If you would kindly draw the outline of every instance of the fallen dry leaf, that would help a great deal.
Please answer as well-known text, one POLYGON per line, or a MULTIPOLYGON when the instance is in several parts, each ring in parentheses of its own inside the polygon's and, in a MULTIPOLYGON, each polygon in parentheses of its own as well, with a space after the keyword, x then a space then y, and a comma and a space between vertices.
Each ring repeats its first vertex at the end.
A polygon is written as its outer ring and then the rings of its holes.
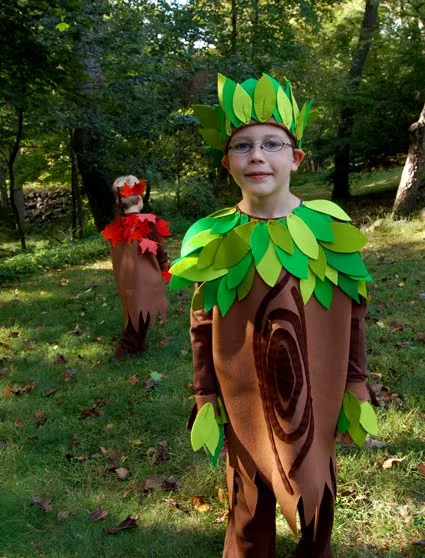
POLYGON ((41 426, 45 424, 47 422, 48 418, 48 417, 47 413, 43 410, 40 410, 36 411, 36 419, 35 423, 37 426, 41 426))
POLYGON ((36 497, 31 499, 30 504, 31 505, 36 505, 40 507, 44 512, 49 512, 53 511, 53 507, 51 504, 52 500, 47 500, 41 497, 36 497))
POLYGON ((57 353, 55 358, 53 362, 56 365, 62 365, 67 363, 68 361, 68 360, 63 354, 57 353))
POLYGON ((18 387, 10 388, 10 391, 14 393, 16 395, 20 395, 27 392, 32 391, 36 387, 37 383, 36 381, 32 381, 22 387, 18 387))
POLYGON ((228 510, 224 510, 216 519, 214 519, 212 523, 215 524, 220 524, 224 523, 227 519, 229 514, 228 510))
POLYGON ((79 335, 80 335, 81 331, 80 330, 79 324, 77 324, 74 329, 73 329, 67 332, 70 334, 79 335))
POLYGON ((102 397, 97 397, 95 401, 97 407, 102 407, 110 403, 110 400, 107 400, 102 397))
POLYGON ((132 516, 128 515, 118 526, 110 528, 105 528, 103 529, 105 533, 110 534, 116 534, 124 530, 132 529, 137 527, 137 521, 138 517, 136 516, 132 516))
POLYGON ((158 486, 158 480, 156 476, 154 476, 149 478, 144 481, 144 492, 149 492, 157 488, 158 486))
POLYGON ((178 484, 177 480, 175 476, 170 476, 161 483, 161 489, 169 491, 176 491, 178 488, 178 484))
POLYGON ((87 409, 86 409, 81 412, 79 416, 79 419, 85 419, 89 417, 94 418, 96 418, 100 416, 100 414, 97 408, 95 407, 87 409))
POLYGON ((11 331, 8 336, 8 338, 18 338, 20 334, 18 331, 11 331))
POLYGON ((390 457, 382 464, 382 468, 385 469, 389 469, 391 468, 398 463, 399 463, 405 460, 406 458, 407 457, 400 458, 390 457))
POLYGON ((4 397, 9 398, 7 397, 11 397, 12 393, 8 388, 5 388, 4 393, 4 397))
POLYGON ((109 511, 102 509, 100 506, 96 508, 96 510, 89 515, 89 520, 95 522, 106 519, 109 515, 109 511))
POLYGON ((211 509, 211 506, 203 496, 193 496, 192 499, 192 505, 196 512, 205 513, 211 509))
POLYGON ((67 382, 71 380, 77 373, 75 369, 67 369, 62 375, 64 379, 65 382, 67 382))
POLYGON ((398 341, 400 342, 396 342, 395 345, 398 348, 406 348, 412 346, 412 342, 408 341, 398 341))
POLYGON ((102 446, 100 446, 100 449, 103 455, 103 456, 108 457, 112 459, 116 459, 120 457, 120 455, 117 451, 112 448, 106 448, 102 446))
MULTIPOLYGON (((416 340, 423 344, 425 344, 425 332, 417 332, 415 335, 416 340)), ((1 375, 1 371, 0 373, 1 375)))
POLYGON ((15 426, 21 426, 25 424, 25 423, 21 418, 20 420, 19 418, 15 420, 14 423, 15 426))
POLYGON ((68 519, 71 512, 69 511, 62 511, 58 513, 58 519, 62 521, 66 520, 68 519))
POLYGON ((425 463, 420 463, 418 466, 418 470, 420 475, 425 477, 425 463))
POLYGON ((137 384, 140 380, 141 379, 140 375, 136 374, 131 376, 128 379, 129 383, 131 383, 133 385, 137 384))
POLYGON ((391 321, 390 326, 391 327, 393 331, 402 331, 407 326, 403 323, 395 321, 391 321))
POLYGON ((125 479, 131 474, 129 470, 125 468, 116 468, 115 470, 116 476, 119 478, 117 479, 123 480, 125 479))
POLYGON ((56 393, 57 389, 58 388, 54 388, 50 389, 47 389, 42 392, 42 396, 45 397, 49 397, 55 393, 56 393))

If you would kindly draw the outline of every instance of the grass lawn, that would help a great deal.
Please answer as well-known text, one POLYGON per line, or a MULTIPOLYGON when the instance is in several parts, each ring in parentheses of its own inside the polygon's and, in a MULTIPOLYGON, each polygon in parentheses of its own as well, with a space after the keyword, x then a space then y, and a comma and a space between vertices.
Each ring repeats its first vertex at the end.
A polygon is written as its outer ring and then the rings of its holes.
MULTIPOLYGON (((189 292, 170 293, 168 320, 150 329, 150 348, 140 359, 114 363, 108 362, 123 323, 109 260, 103 257, 94 262, 47 270, 3 284, 1 292, 0 363, 0 557, 42 556, 57 557, 85 556, 167 558, 218 558, 221 554, 225 528, 224 516, 226 508, 223 462, 216 470, 210 470, 205 455, 192 453, 185 423, 193 404, 190 387, 192 370, 188 326, 189 292), (129 516, 137 517, 137 527, 112 535, 104 532, 129 516), (97 521, 89 519, 94 511, 107 517, 97 521)), ((383 406, 378 410, 382 435, 363 449, 339 446, 339 492, 334 533, 335 555, 340 558, 386 556, 423 556, 423 547, 412 542, 425 539, 425 264, 424 223, 415 219, 395 223, 385 218, 366 230, 370 239, 364 258, 374 277, 370 292, 368 327, 368 347, 371 378, 383 406)), ((294 538, 279 515, 278 520, 278 556, 286 556, 294 546, 294 538)), ((172 257, 177 256, 179 238, 174 238, 168 246, 172 257)))

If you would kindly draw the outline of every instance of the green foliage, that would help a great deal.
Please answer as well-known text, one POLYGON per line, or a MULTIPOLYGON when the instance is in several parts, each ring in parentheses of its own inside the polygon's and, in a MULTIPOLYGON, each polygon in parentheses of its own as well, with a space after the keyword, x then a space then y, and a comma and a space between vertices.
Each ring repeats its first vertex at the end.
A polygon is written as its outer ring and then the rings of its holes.
POLYGON ((178 212, 184 217, 196 219, 209 214, 213 212, 219 208, 219 203, 216 197, 215 197, 212 184, 205 180, 200 180, 193 177, 189 177, 184 181, 182 182, 178 190, 177 205, 178 212))

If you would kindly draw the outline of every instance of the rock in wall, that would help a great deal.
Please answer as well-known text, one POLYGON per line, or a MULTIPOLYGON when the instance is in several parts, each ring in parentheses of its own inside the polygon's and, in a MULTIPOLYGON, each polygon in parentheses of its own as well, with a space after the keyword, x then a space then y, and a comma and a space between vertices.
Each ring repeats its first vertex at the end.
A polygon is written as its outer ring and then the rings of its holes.
POLYGON ((24 189, 25 207, 25 218, 30 222, 51 222, 60 218, 72 209, 72 195, 70 190, 65 188, 49 188, 44 190, 36 189, 24 189))

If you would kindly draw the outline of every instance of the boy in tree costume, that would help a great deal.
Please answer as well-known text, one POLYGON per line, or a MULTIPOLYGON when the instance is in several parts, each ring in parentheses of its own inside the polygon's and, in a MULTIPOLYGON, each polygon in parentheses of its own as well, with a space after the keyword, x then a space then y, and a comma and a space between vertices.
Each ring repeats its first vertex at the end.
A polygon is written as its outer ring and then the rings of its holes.
POLYGON ((326 200, 303 202, 289 191, 290 173, 296 171, 304 156, 300 148, 304 129, 311 114, 311 101, 299 110, 289 80, 283 86, 265 73, 259 80, 249 79, 239 85, 219 74, 218 83, 219 107, 194 106, 195 114, 202 126, 201 133, 211 149, 225 154, 221 160, 243 192, 238 206, 221 210, 196 222, 187 232, 182 243, 181 256, 171 268, 171 289, 195 285, 191 314, 191 331, 197 411, 191 434, 193 449, 205 447, 213 463, 218 459, 224 429, 228 447, 227 476, 230 510, 224 550, 225 558, 271 558, 275 556, 275 507, 277 501, 292 530, 296 532, 296 513, 300 516, 301 536, 294 556, 332 557, 330 542, 336 489, 335 470, 335 435, 362 445, 368 432, 376 433, 376 415, 367 400, 365 342, 366 284, 371 278, 358 251, 367 243, 363 234, 349 223, 350 217, 338 205, 326 200))
POLYGON ((153 214, 140 213, 143 207, 143 195, 146 183, 143 179, 139 181, 135 176, 130 175, 117 178, 113 185, 114 196, 120 209, 120 215, 101 232, 102 236, 111 243, 111 254, 117 290, 125 317, 125 326, 116 347, 114 358, 118 360, 129 354, 143 352, 146 348, 146 337, 150 322, 155 323, 158 313, 165 317, 167 302, 162 279, 169 280, 169 261, 163 245, 164 237, 171 235, 167 223, 153 214))

